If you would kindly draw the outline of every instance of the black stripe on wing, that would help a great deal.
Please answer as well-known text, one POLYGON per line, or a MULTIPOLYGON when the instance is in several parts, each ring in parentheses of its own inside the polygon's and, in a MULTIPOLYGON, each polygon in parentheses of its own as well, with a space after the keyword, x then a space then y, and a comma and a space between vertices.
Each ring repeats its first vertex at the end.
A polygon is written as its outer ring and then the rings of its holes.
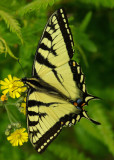
MULTIPOLYGON (((51 142, 57 137, 61 130, 62 130, 63 126, 69 126, 73 125, 78 121, 80 120, 80 116, 77 120, 77 117, 78 115, 74 113, 74 114, 65 115, 59 119, 58 120, 55 124, 51 126, 50 122, 46 121, 47 124, 48 122, 49 129, 45 132, 44 130, 44 134, 42 134, 43 126, 44 125, 46 126, 44 119, 46 118, 46 119, 50 118, 51 115, 47 115, 49 114, 47 113, 40 112, 40 107, 44 107, 42 106, 48 107, 53 106, 52 109, 52 111, 54 107, 58 107, 57 106, 56 104, 60 104, 56 102, 51 103, 47 103, 39 101, 33 100, 29 100, 28 98, 27 103, 27 120, 28 130, 31 142, 36 150, 40 153, 44 151, 51 142), (38 118, 38 120, 35 120, 36 115, 38 118), (39 127, 36 126, 39 125, 39 127), (36 107, 35 109, 33 108, 36 107), (32 120, 31 118, 32 116, 32 120)), ((33 94, 35 90, 29 89, 28 96, 29 99, 30 94, 33 94)))
MULTIPOLYGON (((43 54, 44 54, 43 50, 50 52, 47 54, 54 54, 52 55, 57 56, 57 54, 56 49, 53 49, 56 44, 56 48, 57 46, 57 44, 59 49, 60 41, 63 40, 64 42, 63 48, 61 47, 62 50, 64 47, 67 51, 66 54, 68 54, 70 59, 73 57, 74 50, 73 48, 74 44, 72 35, 71 31, 69 27, 68 20, 65 12, 64 9, 58 9, 57 11, 53 13, 53 14, 49 19, 47 24, 43 32, 43 34, 38 45, 35 57, 35 59, 34 63, 36 61, 41 64, 52 69, 53 69, 57 66, 55 66, 48 61, 48 55, 44 56, 39 51, 39 49, 42 49, 43 54), (60 40, 55 43, 54 41, 57 37, 59 34, 62 35, 62 39, 60 40), (49 40, 44 44, 43 40, 45 39, 49 40), (57 33, 57 35, 53 38, 52 38, 54 33, 57 33), (60 28, 56 28, 56 25, 60 26, 58 27, 60 28), (49 45, 48 47, 48 41, 51 45, 51 46, 49 45), (60 33, 58 34, 58 30, 60 30, 60 33), (54 24, 55 21, 57 21, 58 22, 54 24), (47 32, 47 28, 51 28, 48 30, 47 32), (56 18, 55 19, 55 20, 52 19, 56 18), (53 43, 54 42, 54 45, 53 43)), ((36 70, 33 64, 33 76, 37 76, 36 70)))
MULTIPOLYGON (((48 67, 53 69, 53 68, 57 67, 56 66, 52 64, 47 60, 49 59, 45 59, 41 54, 41 53, 38 52, 36 56, 37 62, 39 62, 39 63, 44 65, 48 67)), ((46 49, 44 48, 43 48, 44 50, 46 49)))
POLYGON ((77 85, 79 89, 83 91, 84 92, 86 92, 85 83, 85 78, 83 73, 82 73, 80 65, 77 64, 74 60, 70 60, 69 63, 70 66, 73 74, 73 78, 77 85))
POLYGON ((61 9, 57 10, 57 17, 58 23, 60 27, 64 40, 66 44, 67 50, 70 58, 74 57, 73 56, 74 51, 73 48, 74 45, 73 38, 70 27, 69 26, 69 25, 66 13, 64 9, 61 9))
POLYGON ((54 103, 56 107, 56 104, 60 104, 58 102, 46 103, 39 101, 32 100, 28 100, 28 107, 39 106, 44 106, 49 107, 51 105, 55 106, 54 105, 54 103))
MULTIPOLYGON (((38 152, 41 153, 45 150, 48 146, 59 134, 63 127, 65 127, 69 126, 69 127, 76 124, 77 121, 80 121, 81 117, 80 115, 74 114, 69 114, 71 115, 66 115, 63 117, 57 122, 45 133, 37 140, 36 141, 34 144, 32 140, 33 145, 38 152)), ((35 131, 32 132, 30 130, 29 133, 30 135, 31 133, 32 137, 37 136, 37 133, 41 134, 39 130, 37 130, 35 131)), ((28 123, 30 123, 29 125, 30 127, 32 123, 33 123, 34 126, 38 124, 39 123, 40 125, 40 120, 42 119, 40 116, 39 122, 33 122, 35 123, 31 122, 28 123)), ((40 126, 42 127, 41 124, 40 126)))
POLYGON ((49 41, 52 41, 52 38, 50 34, 46 31, 45 30, 43 37, 47 38, 49 41))
MULTIPOLYGON (((45 150, 52 141, 57 137, 64 126, 69 126, 69 127, 76 124, 77 120, 79 122, 82 117, 86 118, 91 121, 95 124, 99 125, 100 123, 96 121, 92 120, 94 119, 89 118, 85 110, 81 110, 79 114, 74 114, 66 115, 63 117, 57 122, 44 134, 37 140, 36 141, 34 144, 32 141, 33 145, 38 152, 41 153, 44 151, 45 151, 45 150)), ((30 134, 32 134, 32 137, 37 136, 38 132, 40 134, 39 130, 31 132, 29 131, 30 134)), ((36 123, 36 124, 37 125, 39 122, 36 123)))
MULTIPOLYGON (((29 127, 32 126, 36 126, 38 124, 42 117, 44 117, 48 114, 44 113, 37 112, 39 113, 32 111, 28 111, 28 116, 33 116, 38 116, 39 121, 38 119, 38 121, 33 121, 35 120, 31 121, 29 118, 29 117, 28 118, 29 127)), ((40 132, 39 131, 39 133, 40 133, 40 132)))
POLYGON ((83 73, 82 72, 80 65, 75 62, 74 60, 70 60, 69 63, 70 66, 73 74, 73 78, 76 83, 76 84, 78 87, 82 92, 83 103, 85 103, 87 105, 90 100, 93 99, 99 99, 99 98, 89 94, 87 92, 85 84, 85 78, 83 73))
POLYGON ((59 134, 62 129, 61 122, 57 122, 54 126, 51 126, 53 127, 49 129, 35 144, 34 142, 35 149, 40 153, 42 153, 48 146, 59 134))
MULTIPOLYGON (((45 92, 46 94, 50 94, 52 96, 57 97, 61 99, 62 98, 66 100, 68 99, 67 96, 66 96, 58 89, 52 86, 50 85, 52 84, 49 84, 44 81, 38 76, 34 78, 30 78, 26 79, 26 84, 31 88, 30 92, 32 93, 34 91, 38 90, 38 92, 45 92)), ((59 78, 60 77, 56 77, 59 81, 60 82, 61 82, 59 78)), ((56 74, 56 71, 55 72, 56 74)))

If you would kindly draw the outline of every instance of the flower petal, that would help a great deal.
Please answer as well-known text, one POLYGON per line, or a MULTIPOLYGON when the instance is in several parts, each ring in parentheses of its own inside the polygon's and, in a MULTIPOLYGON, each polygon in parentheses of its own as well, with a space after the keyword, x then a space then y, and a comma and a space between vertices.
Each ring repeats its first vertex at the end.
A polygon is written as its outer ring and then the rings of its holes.
POLYGON ((11 140, 12 138, 11 134, 10 136, 7 137, 7 140, 11 140))
POLYGON ((17 98, 21 97, 19 96, 21 95, 17 92, 15 93, 17 98))
POLYGON ((27 129, 25 128, 20 129, 21 132, 23 132, 27 129))
POLYGON ((7 85, 7 83, 1 80, 0 79, 0 84, 3 85, 7 85))
POLYGON ((23 145, 22 140, 19 139, 19 145, 23 145))
POLYGON ((6 85, 2 86, 1 85, 1 90, 8 88, 8 86, 6 85))
POLYGON ((8 93, 9 91, 9 89, 7 89, 2 92, 4 95, 8 93))
POLYGON ((3 80, 7 83, 9 83, 9 82, 8 78, 6 78, 3 80))
POLYGON ((26 87, 22 87, 21 90, 23 92, 24 92, 28 89, 26 87))
POLYGON ((8 75, 9 80, 12 81, 12 76, 10 75, 8 75))
MULTIPOLYGON (((19 78, 15 77, 13 77, 13 81, 18 80, 21 80, 19 78)), ((21 81, 19 81, 19 82, 20 82, 21 81)))
POLYGON ((9 92, 10 96, 10 97, 15 98, 15 93, 11 91, 9 92))

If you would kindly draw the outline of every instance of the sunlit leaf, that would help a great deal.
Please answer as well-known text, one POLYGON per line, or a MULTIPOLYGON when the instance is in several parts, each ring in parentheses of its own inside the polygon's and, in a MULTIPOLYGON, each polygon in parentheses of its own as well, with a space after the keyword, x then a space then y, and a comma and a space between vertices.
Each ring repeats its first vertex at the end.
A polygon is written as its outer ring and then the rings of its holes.
POLYGON ((5 22, 7 26, 10 30, 12 32, 16 33, 16 34, 23 44, 23 37, 22 39, 21 29, 19 24, 17 20, 12 17, 14 16, 12 16, 8 13, 2 10, 0 10, 0 15, 1 17, 5 22))
POLYGON ((13 53, 7 45, 7 52, 10 56, 16 60, 18 60, 18 59, 13 53))
POLYGON ((83 33, 85 31, 92 17, 92 12, 91 11, 87 13, 82 22, 80 26, 80 29, 83 33))
POLYGON ((18 12, 21 16, 22 15, 33 12, 34 11, 38 11, 41 7, 46 8, 49 4, 51 7, 54 3, 54 0, 42 0, 44 1, 40 0, 35 0, 37 1, 32 1, 32 2, 19 9, 18 12))

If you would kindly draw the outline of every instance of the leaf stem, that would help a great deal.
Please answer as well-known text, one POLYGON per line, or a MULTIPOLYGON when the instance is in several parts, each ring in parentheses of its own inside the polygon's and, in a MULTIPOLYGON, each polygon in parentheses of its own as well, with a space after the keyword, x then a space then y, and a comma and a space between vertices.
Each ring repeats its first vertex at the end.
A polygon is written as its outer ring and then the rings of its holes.
POLYGON ((89 66, 88 63, 87 59, 84 52, 80 46, 81 45, 76 45, 76 46, 80 53, 81 54, 87 68, 89 66))
POLYGON ((7 106, 8 105, 4 105, 8 116, 8 118, 11 124, 15 122, 17 122, 17 121, 10 111, 9 110, 7 106))

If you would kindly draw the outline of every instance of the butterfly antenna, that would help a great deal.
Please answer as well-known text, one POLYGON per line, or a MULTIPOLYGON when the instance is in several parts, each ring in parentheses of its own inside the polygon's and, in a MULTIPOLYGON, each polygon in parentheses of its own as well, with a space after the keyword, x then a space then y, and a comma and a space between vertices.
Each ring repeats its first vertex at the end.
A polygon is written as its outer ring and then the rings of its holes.
POLYGON ((19 63, 23 72, 26 78, 25 72, 18 58, 18 63, 19 63))

